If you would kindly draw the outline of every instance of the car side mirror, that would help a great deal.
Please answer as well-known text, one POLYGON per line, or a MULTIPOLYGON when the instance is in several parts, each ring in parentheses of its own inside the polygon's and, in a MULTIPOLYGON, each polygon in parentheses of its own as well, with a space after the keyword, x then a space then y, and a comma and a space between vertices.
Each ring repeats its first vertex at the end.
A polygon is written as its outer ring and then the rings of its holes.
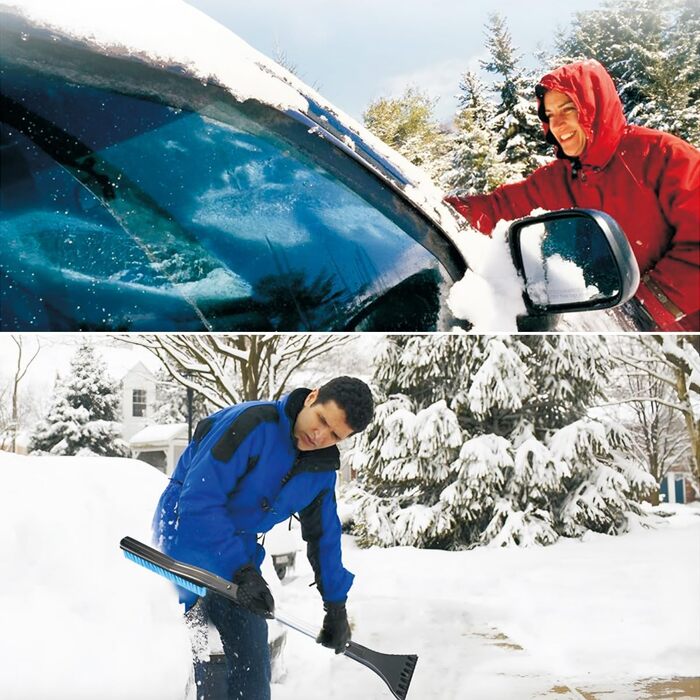
POLYGON ((524 300, 529 313, 557 313, 608 308, 624 303, 634 295, 640 280, 639 268, 626 236, 613 218, 601 211, 585 209, 568 209, 521 219, 512 223, 508 232, 514 263, 524 279, 524 300))

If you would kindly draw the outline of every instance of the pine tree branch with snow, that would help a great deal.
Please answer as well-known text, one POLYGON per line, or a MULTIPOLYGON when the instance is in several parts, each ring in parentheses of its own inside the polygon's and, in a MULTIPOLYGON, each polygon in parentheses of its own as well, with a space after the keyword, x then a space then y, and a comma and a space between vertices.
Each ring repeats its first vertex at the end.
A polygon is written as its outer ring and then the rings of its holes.
POLYGON ((536 336, 454 336, 438 338, 390 338, 379 358, 375 378, 381 398, 372 424, 356 440, 348 456, 359 477, 353 496, 355 507, 354 530, 361 545, 406 545, 455 549, 487 544, 492 546, 548 544, 563 536, 579 536, 588 530, 620 534, 643 511, 637 501, 657 485, 640 460, 634 459, 629 432, 606 417, 589 415, 590 407, 602 401, 614 361, 604 337, 536 336))

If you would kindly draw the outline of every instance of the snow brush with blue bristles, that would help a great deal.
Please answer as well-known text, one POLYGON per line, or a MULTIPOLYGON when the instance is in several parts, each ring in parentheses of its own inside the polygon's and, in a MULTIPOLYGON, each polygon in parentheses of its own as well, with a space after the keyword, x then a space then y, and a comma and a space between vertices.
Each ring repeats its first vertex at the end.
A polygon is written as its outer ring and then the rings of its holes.
POLYGON ((208 588, 232 600, 237 603, 237 585, 232 583, 201 568, 178 561, 147 545, 131 537, 124 537, 119 544, 128 559, 166 578, 177 585, 190 591, 200 596, 205 596, 208 588))
MULTIPOLYGON (((119 542, 126 558, 166 578, 175 584, 203 597, 210 591, 237 603, 237 585, 219 576, 199 567, 181 562, 133 538, 126 536, 119 542)), ((406 700, 408 690, 418 659, 417 655, 401 655, 381 653, 350 641, 342 654, 369 668, 382 678, 397 700, 406 700)), ((281 615, 277 610, 273 619, 314 639, 317 635, 308 625, 281 615)))

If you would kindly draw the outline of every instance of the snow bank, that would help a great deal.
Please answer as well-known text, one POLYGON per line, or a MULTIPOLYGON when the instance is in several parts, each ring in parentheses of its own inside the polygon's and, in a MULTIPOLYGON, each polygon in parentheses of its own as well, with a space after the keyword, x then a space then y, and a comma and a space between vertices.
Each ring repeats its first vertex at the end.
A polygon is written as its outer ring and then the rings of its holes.
POLYGON ((167 479, 163 474, 145 463, 129 459, 90 457, 25 457, 0 452, 0 559, 4 573, 0 579, 0 608, 3 612, 3 633, 0 639, 0 696, 14 700, 158 700, 185 699, 191 664, 191 645, 175 590, 166 580, 126 560, 118 545, 125 534, 149 543, 151 514, 167 479))

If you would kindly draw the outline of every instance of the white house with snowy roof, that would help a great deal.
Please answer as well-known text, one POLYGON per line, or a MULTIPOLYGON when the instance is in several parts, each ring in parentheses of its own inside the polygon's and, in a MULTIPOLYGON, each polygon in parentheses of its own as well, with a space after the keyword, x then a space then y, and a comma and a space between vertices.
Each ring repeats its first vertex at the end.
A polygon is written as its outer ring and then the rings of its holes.
POLYGON ((154 373, 139 361, 125 375, 122 382, 122 436, 130 447, 134 457, 151 465, 169 475, 174 471, 177 461, 188 444, 188 427, 186 423, 168 424, 158 424, 154 422, 154 408, 156 397, 157 379, 154 373))
POLYGON ((131 437, 149 425, 153 423, 153 408, 155 404, 157 380, 153 372, 146 367, 142 362, 138 362, 124 376, 122 384, 122 437, 128 442, 131 437))

